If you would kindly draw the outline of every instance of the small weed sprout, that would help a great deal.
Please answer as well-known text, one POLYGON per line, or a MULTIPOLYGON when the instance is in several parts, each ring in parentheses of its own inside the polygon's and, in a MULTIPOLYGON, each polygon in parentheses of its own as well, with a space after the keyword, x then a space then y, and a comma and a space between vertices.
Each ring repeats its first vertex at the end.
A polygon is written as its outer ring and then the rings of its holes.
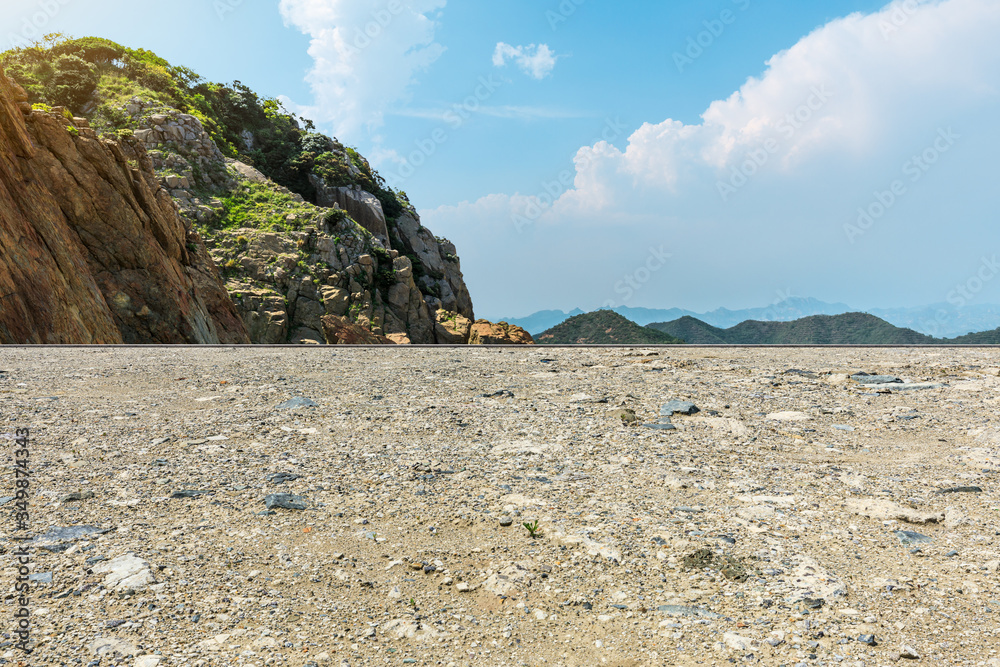
POLYGON ((531 538, 536 538, 538 534, 539 528, 539 522, 537 519, 531 523, 525 522, 522 524, 529 534, 531 538))

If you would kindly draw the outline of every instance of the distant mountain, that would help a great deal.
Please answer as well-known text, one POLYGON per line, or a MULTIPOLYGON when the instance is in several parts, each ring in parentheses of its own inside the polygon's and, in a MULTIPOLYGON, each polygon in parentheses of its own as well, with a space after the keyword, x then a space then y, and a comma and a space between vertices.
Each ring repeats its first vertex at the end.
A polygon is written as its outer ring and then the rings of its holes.
POLYGON ((634 345, 669 344, 680 344, 685 342, 672 336, 653 329, 641 326, 610 310, 600 310, 592 313, 577 315, 536 336, 535 340, 538 345, 583 344, 592 345, 611 344, 634 345))
POLYGON ((943 338, 953 338, 963 336, 972 332, 985 332, 1000 327, 1000 306, 993 304, 967 304, 961 307, 946 303, 938 303, 926 306, 907 308, 887 308, 869 309, 865 311, 898 326, 909 328, 928 335, 943 338))
MULTIPOLYGON (((643 326, 653 323, 675 321, 688 316, 715 327, 730 328, 744 321, 787 322, 815 315, 837 315, 859 311, 841 303, 829 303, 811 298, 791 297, 767 307, 732 310, 721 308, 703 314, 679 308, 661 309, 618 307, 614 311, 643 326)), ((939 338, 954 338, 974 332, 982 332, 1000 328, 1000 305, 988 304, 968 304, 960 307, 947 303, 937 303, 926 306, 907 308, 876 308, 863 310, 897 327, 908 328, 923 334, 939 338)), ((524 328, 534 335, 583 312, 578 309, 568 313, 558 310, 541 311, 522 318, 499 318, 524 328)))
POLYGON ((972 333, 950 339, 944 342, 948 344, 969 345, 1000 345, 1000 328, 991 331, 987 331, 976 333, 972 333))
MULTIPOLYGON (((704 314, 678 308, 664 309, 635 308, 623 306, 612 309, 617 313, 637 324, 644 326, 651 323, 672 321, 686 317, 694 317, 713 326, 726 328, 747 320, 776 321, 789 321, 816 314, 838 314, 849 312, 850 308, 844 304, 831 304, 810 298, 792 297, 767 307, 733 310, 722 308, 704 314)), ((579 308, 568 313, 558 310, 540 311, 521 318, 505 317, 501 320, 520 326, 534 335, 542 332, 572 317, 584 313, 579 308)))
POLYGON ((677 337, 682 337, 688 344, 726 344, 741 345, 764 344, 827 344, 831 345, 876 344, 895 345, 933 344, 941 341, 908 329, 900 328, 867 313, 848 313, 834 316, 812 316, 789 322, 773 322, 747 321, 727 329, 718 328, 691 317, 669 322, 652 324, 647 327, 677 337))

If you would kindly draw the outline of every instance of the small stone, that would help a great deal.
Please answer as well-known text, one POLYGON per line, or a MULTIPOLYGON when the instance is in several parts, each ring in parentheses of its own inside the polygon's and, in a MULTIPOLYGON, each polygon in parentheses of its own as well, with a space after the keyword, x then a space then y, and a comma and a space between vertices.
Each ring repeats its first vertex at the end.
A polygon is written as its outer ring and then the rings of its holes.
POLYGON ((270 483, 275 485, 279 485, 302 478, 302 475, 284 472, 277 473, 272 473, 265 476, 265 480, 270 483))
POLYGON ((857 640, 859 642, 871 646, 876 646, 877 644, 875 638, 873 634, 865 634, 857 636, 857 640))
POLYGON ((501 527, 510 527, 513 523, 513 519, 509 516, 503 516, 499 519, 499 523, 501 527))
POLYGON ((920 659, 920 655, 917 653, 916 649, 911 646, 907 645, 903 645, 900 650, 899 654, 900 658, 911 660, 916 660, 920 659))
POLYGON ((671 616, 680 616, 713 619, 720 619, 724 617, 719 614, 715 613, 702 608, 682 605, 662 605, 657 607, 658 611, 665 613, 671 616))
POLYGON ((491 393, 486 394, 482 394, 478 397, 485 398, 513 398, 515 397, 514 393, 509 390, 501 390, 491 393))
POLYGON ((295 397, 287 401, 278 405, 275 409, 282 410, 287 410, 306 407, 319 407, 319 405, 310 399, 302 397, 295 397))
POLYGON ((102 563, 93 568, 94 574, 106 574, 104 585, 109 588, 126 589, 139 589, 156 582, 155 581, 148 562, 130 553, 102 563))
POLYGON ((96 497, 93 491, 86 491, 84 492, 74 492, 62 497, 58 502, 64 503, 89 499, 96 497))
POLYGON ((279 508, 293 510, 306 510, 306 499, 302 496, 282 493, 280 494, 270 494, 265 497, 264 501, 265 505, 268 510, 279 508))
POLYGON ((888 384, 901 383, 904 381, 896 376, 882 375, 870 375, 866 373, 859 373, 851 376, 852 379, 861 384, 867 385, 888 384))
POLYGON ((470 592, 472 587, 466 582, 461 582, 456 585, 456 590, 459 592, 470 592))
POLYGON ((212 490, 179 490, 172 493, 170 497, 177 499, 184 499, 195 498, 204 495, 214 494, 216 492, 212 490))
POLYGON ((661 416, 669 417, 675 414, 692 415, 701 411, 696 407, 694 403, 690 402, 676 400, 672 400, 662 406, 660 412, 661 416))
POLYGON ((676 428, 673 424, 668 421, 664 422, 643 424, 643 427, 654 430, 660 430, 667 431, 676 430, 676 428))
POLYGON ((903 546, 909 546, 924 543, 928 543, 932 542, 932 538, 913 531, 899 530, 893 532, 903 546))
POLYGON ((941 494, 968 493, 983 493, 983 489, 977 486, 960 486, 940 490, 936 493, 941 494))
POLYGON ((109 638, 100 637, 89 643, 88 648, 92 654, 100 658, 104 657, 113 658, 117 657, 122 658, 132 657, 136 651, 135 646, 128 641, 109 638))
POLYGON ((28 582, 47 583, 52 583, 53 576, 53 572, 46 572, 44 573, 40 573, 28 574, 28 582))

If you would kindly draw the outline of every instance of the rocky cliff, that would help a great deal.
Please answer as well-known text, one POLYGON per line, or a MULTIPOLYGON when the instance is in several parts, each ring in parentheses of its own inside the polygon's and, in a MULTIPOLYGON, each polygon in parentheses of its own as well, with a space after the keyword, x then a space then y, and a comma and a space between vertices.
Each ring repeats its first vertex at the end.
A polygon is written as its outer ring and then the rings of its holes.
POLYGON ((425 228, 405 193, 390 188, 364 157, 283 109, 277 100, 261 98, 238 81, 228 85, 208 83, 186 68, 176 67, 152 53, 98 38, 64 39, 57 36, 40 45, 0 53, 0 64, 23 88, 4 79, 2 116, 3 219, 0 288, 4 288, 4 340, 15 342, 85 342, 420 343, 517 343, 531 341, 523 330, 476 320, 455 245, 425 228))
POLYGON ((177 212, 171 198, 155 177, 144 148, 133 139, 114 140, 98 136, 83 118, 74 118, 59 107, 49 112, 33 110, 24 91, 0 72, 0 335, 0 343, 249 343, 247 331, 201 240, 177 212))
MULTIPOLYGON (((470 329, 457 334, 443 326, 458 317, 474 321, 473 301, 465 284, 455 245, 437 237, 420 224, 419 216, 411 206, 388 220, 377 196, 357 186, 335 186, 316 174, 309 177, 315 189, 317 205, 281 186, 250 165, 223 157, 198 118, 175 109, 152 107, 137 98, 126 107, 136 128, 133 133, 148 153, 162 187, 172 195, 184 217, 201 230, 212 257, 223 271, 227 288, 255 344, 296 343, 392 342, 422 344, 479 342, 470 329), (324 315, 354 324, 358 329, 346 335, 344 327, 324 325, 324 315), (250 206, 268 209, 264 215, 243 215, 250 206)), ((334 153, 353 169, 344 150, 334 153)), ((516 335, 506 342, 522 342, 516 335)))

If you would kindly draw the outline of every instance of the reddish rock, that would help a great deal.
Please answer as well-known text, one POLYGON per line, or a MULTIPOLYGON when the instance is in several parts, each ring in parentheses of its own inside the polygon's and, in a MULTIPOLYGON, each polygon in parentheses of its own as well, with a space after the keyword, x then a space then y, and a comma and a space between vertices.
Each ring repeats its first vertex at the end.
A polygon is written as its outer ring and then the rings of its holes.
POLYGON ((460 345, 469 343, 472 321, 457 313, 441 309, 436 312, 435 338, 437 343, 442 344, 460 345))
POLYGON ((535 344, 530 334, 522 328, 505 322, 492 323, 487 320, 478 320, 472 325, 468 344, 477 345, 531 345, 535 344))
POLYGON ((247 332, 200 238, 179 218, 171 198, 157 183, 144 148, 133 139, 118 142, 102 139, 86 126, 68 132, 69 121, 61 115, 26 110, 24 91, 0 73, 0 327, 0 343, 249 343, 247 332))
POLYGON ((327 343, 333 345, 395 345, 394 341, 387 337, 377 335, 342 316, 324 315, 321 319, 327 343))

